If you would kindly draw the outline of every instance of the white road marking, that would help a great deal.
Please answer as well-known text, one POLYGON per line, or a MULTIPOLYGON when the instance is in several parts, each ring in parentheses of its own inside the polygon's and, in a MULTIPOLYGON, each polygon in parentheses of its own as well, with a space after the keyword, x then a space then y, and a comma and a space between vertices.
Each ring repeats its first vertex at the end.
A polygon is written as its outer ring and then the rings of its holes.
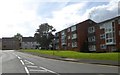
POLYGON ((27 74, 30 75, 29 70, 28 71, 27 67, 24 67, 27 74))
POLYGON ((20 62, 23 64, 21 65, 25 65, 23 61, 24 60, 20 60, 20 62))
POLYGON ((40 67, 40 68, 45 70, 51 73, 53 73, 57 75, 61 75, 55 72, 50 70, 43 67, 40 67))
POLYGON ((37 68, 39 66, 28 66, 26 67, 33 68, 37 68))
POLYGON ((34 65, 35 64, 27 60, 24 60, 28 63, 25 64, 30 64, 34 65))
POLYGON ((48 72, 46 70, 42 70, 32 69, 28 70, 31 71, 37 71, 44 72, 48 72))
POLYGON ((22 58, 18 56, 18 59, 20 59, 22 58))

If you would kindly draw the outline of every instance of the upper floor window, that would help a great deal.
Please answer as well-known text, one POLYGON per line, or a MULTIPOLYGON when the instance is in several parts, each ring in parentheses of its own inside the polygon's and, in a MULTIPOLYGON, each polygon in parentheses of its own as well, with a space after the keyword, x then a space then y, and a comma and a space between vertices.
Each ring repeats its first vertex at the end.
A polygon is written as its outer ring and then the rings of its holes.
POLYGON ((88 37, 88 42, 94 42, 95 40, 95 36, 91 37, 88 37))
POLYGON ((88 29, 88 33, 92 33, 95 32, 95 27, 93 26, 94 27, 89 27, 88 29))
POLYGON ((70 32, 70 28, 69 29, 68 27, 67 32, 70 32))
POLYGON ((76 39, 77 38, 77 34, 75 33, 73 34, 72 35, 72 39, 76 39))
POLYGON ((108 39, 107 38, 106 43, 110 43, 113 42, 113 39, 108 39))
POLYGON ((70 39, 70 36, 68 36, 68 39, 70 39))
POLYGON ((65 31, 63 31, 62 30, 61 35, 65 35, 65 31))
POLYGON ((72 26, 74 27, 71 27, 71 31, 75 31, 76 30, 76 26, 72 26))
POLYGON ((113 33, 106 33, 106 38, 113 38, 113 33))
POLYGON ((120 24, 120 19, 118 19, 118 24, 120 24))
POLYGON ((105 39, 105 34, 101 34, 100 37, 100 39, 105 39))
POLYGON ((56 36, 59 36, 59 33, 56 33, 56 36))

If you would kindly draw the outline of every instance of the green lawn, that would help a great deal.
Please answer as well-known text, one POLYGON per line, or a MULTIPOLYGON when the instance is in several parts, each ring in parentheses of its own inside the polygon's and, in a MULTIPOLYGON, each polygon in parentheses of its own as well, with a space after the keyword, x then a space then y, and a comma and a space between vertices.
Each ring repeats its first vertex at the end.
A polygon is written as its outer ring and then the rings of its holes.
MULTIPOLYGON (((21 50, 24 52, 31 52, 36 53, 40 54, 38 53, 42 54, 46 54, 58 56, 63 57, 73 58, 80 59, 91 59, 104 60, 109 60, 118 61, 118 57, 119 53, 115 52, 109 53, 84 53, 80 52, 68 51, 62 51, 58 50, 60 51, 52 50, 21 50)), ((120 59, 119 58, 119 60, 120 60, 120 59)))

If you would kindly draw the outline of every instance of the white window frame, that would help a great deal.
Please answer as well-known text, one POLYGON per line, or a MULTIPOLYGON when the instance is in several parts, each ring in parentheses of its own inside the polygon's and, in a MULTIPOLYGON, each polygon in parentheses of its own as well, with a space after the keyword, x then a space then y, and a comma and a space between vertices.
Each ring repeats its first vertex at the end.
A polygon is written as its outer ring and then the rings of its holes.
POLYGON ((72 35, 72 39, 76 39, 77 38, 77 34, 75 33, 73 34, 72 35))
POLYGON ((76 30, 77 29, 76 26, 72 26, 71 29, 72 32, 76 30))

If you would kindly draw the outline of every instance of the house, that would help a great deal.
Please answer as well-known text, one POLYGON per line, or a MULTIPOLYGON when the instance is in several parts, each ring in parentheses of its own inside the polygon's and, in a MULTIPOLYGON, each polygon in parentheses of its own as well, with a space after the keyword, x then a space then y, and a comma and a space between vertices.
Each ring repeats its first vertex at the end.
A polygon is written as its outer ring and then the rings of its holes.
POLYGON ((22 49, 35 49, 40 45, 35 41, 34 37, 22 37, 21 46, 22 49))
POLYGON ((2 50, 19 50, 21 45, 20 44, 19 40, 15 38, 11 37, 3 37, 2 40, 2 50))
POLYGON ((2 50, 2 39, 0 37, 0 50, 2 50))

